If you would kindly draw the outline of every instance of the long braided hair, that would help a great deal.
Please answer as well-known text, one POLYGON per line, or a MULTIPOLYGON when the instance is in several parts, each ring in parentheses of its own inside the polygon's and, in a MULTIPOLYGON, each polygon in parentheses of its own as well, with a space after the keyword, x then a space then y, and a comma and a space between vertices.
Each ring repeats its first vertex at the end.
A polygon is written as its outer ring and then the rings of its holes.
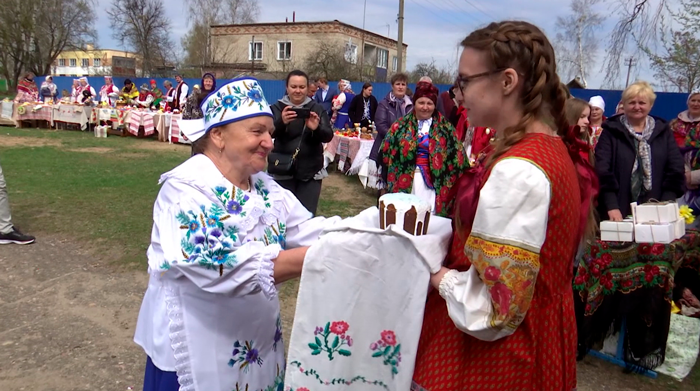
POLYGON ((493 166, 501 156, 525 137, 528 127, 534 122, 539 120, 556 130, 558 135, 563 139, 576 166, 581 190, 583 211, 581 233, 587 236, 595 232, 595 219, 590 207, 597 188, 597 178, 590 164, 583 161, 578 152, 584 146, 576 141, 575 131, 569 127, 565 112, 567 93, 556 72, 556 61, 553 47, 543 32, 532 24, 522 21, 505 21, 490 24, 469 34, 461 43, 462 46, 487 53, 493 69, 514 69, 519 75, 522 82, 521 95, 523 115, 517 124, 504 129, 498 129, 497 136, 492 152, 485 162, 487 171, 493 166))

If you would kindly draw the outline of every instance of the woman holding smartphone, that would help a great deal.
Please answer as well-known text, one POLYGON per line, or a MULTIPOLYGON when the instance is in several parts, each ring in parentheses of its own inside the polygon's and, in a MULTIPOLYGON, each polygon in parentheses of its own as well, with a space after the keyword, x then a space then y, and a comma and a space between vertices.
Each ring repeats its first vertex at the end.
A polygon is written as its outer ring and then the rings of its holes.
POLYGON ((323 168, 323 144, 332 141, 333 133, 328 116, 322 106, 307 96, 308 82, 308 76, 303 71, 295 70, 288 74, 286 81, 286 95, 271 107, 274 118, 275 129, 272 136, 274 140, 274 148, 268 159, 268 171, 279 184, 293 193, 308 210, 315 215, 321 191, 322 177, 318 174, 323 168))

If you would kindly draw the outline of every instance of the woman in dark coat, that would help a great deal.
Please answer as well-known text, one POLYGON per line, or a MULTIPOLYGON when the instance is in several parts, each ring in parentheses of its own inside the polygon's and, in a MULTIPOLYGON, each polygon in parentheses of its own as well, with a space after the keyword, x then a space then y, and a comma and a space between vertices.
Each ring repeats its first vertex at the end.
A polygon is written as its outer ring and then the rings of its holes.
POLYGON ((364 83, 361 94, 356 95, 350 103, 349 112, 349 117, 353 127, 355 123, 359 123, 363 127, 367 127, 370 123, 374 121, 378 103, 377 99, 372 94, 373 88, 371 83, 364 83))
POLYGON ((274 118, 275 129, 272 135, 274 146, 270 159, 277 154, 288 156, 295 156, 295 162, 290 172, 284 173, 273 173, 273 178, 283 187, 292 192, 311 213, 316 214, 322 183, 320 172, 324 167, 323 144, 332 141, 333 133, 327 113, 321 105, 307 96, 308 82, 308 76, 302 71, 296 70, 289 73, 286 80, 287 94, 271 107, 274 118), (292 109, 306 109, 310 111, 309 118, 297 118, 297 113, 292 109))
POLYGON ((649 115, 656 96, 649 84, 645 82, 638 82, 629 86, 623 93, 624 113, 610 118, 602 124, 603 130, 595 150, 596 170, 600 179, 599 212, 602 220, 620 221, 631 213, 630 202, 644 203, 650 200, 667 201, 674 201, 682 195, 685 189, 684 162, 671 130, 663 119, 649 115))

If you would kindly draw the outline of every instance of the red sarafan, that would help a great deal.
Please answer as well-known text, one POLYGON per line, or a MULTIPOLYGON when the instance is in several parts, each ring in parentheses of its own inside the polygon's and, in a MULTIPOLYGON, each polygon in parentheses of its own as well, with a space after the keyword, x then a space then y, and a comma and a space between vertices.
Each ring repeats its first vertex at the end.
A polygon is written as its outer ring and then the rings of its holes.
MULTIPOLYGON (((573 276, 572 267, 579 213, 579 194, 570 190, 578 190, 577 178, 566 147, 560 139, 534 133, 507 152, 502 158, 529 159, 541 168, 551 180, 552 188, 545 243, 540 252, 540 269, 530 307, 524 320, 512 335, 495 341, 482 341, 456 328, 448 313, 446 303, 437 290, 433 290, 428 299, 413 380, 427 391, 478 390, 518 390, 557 391, 574 389, 576 385, 576 356, 577 336, 571 283, 573 276)), ((464 242, 455 237, 449 256, 449 268, 466 271, 472 265, 464 253, 464 242)))

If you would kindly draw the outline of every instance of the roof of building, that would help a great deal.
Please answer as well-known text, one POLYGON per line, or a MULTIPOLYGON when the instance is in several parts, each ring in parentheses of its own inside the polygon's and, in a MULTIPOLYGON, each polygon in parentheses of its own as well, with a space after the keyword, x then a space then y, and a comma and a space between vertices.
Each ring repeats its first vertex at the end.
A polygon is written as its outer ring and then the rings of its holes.
MULTIPOLYGON (((303 25, 313 25, 332 24, 347 27, 381 39, 386 39, 398 43, 398 41, 386 36, 369 31, 337 20, 331 21, 306 21, 282 22, 260 23, 238 24, 233 24, 211 25, 212 28, 221 27, 245 27, 268 26, 280 26, 303 25)), ((403 43, 404 48, 408 46, 406 43, 403 43)))

